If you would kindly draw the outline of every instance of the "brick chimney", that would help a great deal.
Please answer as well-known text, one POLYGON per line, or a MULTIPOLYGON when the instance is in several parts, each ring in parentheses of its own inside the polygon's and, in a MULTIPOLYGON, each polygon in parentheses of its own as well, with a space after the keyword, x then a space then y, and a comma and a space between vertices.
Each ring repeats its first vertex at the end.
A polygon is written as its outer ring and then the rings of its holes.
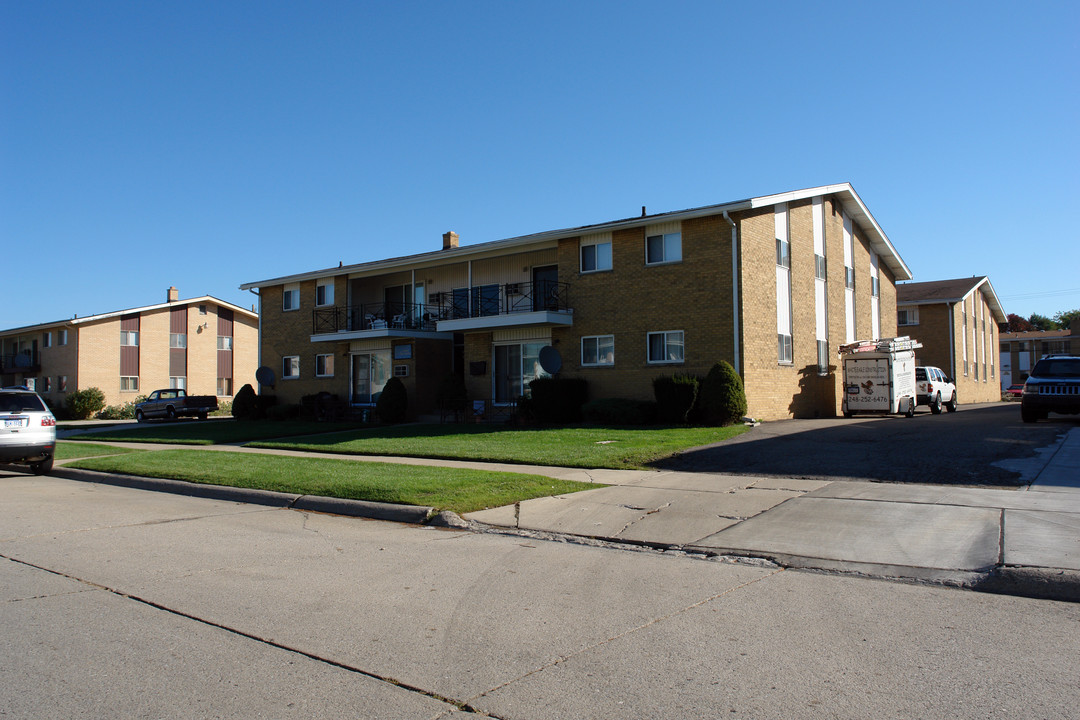
POLYGON ((459 235, 455 232, 449 231, 443 234, 443 250, 453 249, 459 247, 459 235))
POLYGON ((174 286, 170 286, 167 291, 167 303, 173 303, 179 301, 179 296, 178 289, 174 286))

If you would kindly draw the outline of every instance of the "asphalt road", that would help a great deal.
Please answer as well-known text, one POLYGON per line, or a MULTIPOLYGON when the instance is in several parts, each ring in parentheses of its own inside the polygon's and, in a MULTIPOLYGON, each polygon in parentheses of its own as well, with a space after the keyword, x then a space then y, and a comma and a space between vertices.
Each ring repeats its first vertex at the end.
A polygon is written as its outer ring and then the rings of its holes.
POLYGON ((999 464, 1035 456, 1038 450, 1052 446, 1062 434, 1080 423, 1074 416, 1054 416, 1048 421, 1027 425, 1020 420, 1019 403, 997 403, 961 406, 957 412, 932 415, 927 408, 920 408, 913 419, 901 416, 784 421, 765 423, 732 441, 689 451, 658 465, 664 469, 833 480, 848 479, 914 483, 1015 486, 1031 482, 1020 473, 999 464))
POLYGON ((400 525, 0 471, 0 716, 7 718, 452 718, 478 714, 510 720, 617 718, 1072 718, 1080 704, 1076 675, 1080 605, 720 562, 685 556, 400 525))

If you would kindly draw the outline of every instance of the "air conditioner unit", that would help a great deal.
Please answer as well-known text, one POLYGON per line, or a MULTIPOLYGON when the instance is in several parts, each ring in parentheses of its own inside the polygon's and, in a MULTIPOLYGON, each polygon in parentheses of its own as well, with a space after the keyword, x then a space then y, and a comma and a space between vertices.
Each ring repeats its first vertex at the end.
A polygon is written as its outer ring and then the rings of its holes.
POLYGON ((428 304, 439 304, 442 299, 442 293, 435 292, 437 293, 430 293, 428 296, 428 304))
POLYGON ((505 291, 506 295, 517 295, 521 293, 520 283, 508 283, 505 287, 505 291))

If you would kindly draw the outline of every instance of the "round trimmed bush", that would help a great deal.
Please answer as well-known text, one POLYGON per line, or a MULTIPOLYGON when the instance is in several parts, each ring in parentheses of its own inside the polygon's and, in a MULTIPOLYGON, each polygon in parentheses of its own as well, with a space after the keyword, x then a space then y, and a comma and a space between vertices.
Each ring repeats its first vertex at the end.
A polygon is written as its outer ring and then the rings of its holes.
POLYGON ((712 367, 701 385, 699 403, 705 423, 716 425, 729 425, 739 422, 747 413, 747 403, 743 384, 741 379, 732 366, 726 361, 719 361, 712 367))
POLYGON ((384 423, 393 424, 404 422, 407 418, 408 406, 407 391, 402 381, 396 377, 390 377, 379 396, 376 405, 376 410, 379 417, 384 423))

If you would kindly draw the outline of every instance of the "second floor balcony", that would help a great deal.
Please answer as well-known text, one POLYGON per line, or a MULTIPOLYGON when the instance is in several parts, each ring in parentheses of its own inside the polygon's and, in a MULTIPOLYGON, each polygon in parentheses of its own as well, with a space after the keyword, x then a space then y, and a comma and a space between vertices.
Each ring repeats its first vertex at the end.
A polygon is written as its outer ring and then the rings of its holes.
POLYGON ((40 357, 37 351, 25 350, 20 352, 0 355, 0 372, 7 373, 34 373, 41 369, 40 357))
POLYGON ((438 337, 446 333, 534 325, 572 325, 573 311, 569 304, 569 284, 553 281, 541 281, 482 285, 431 294, 427 304, 393 302, 371 303, 315 309, 313 315, 312 340, 325 341, 379 337, 438 337))

